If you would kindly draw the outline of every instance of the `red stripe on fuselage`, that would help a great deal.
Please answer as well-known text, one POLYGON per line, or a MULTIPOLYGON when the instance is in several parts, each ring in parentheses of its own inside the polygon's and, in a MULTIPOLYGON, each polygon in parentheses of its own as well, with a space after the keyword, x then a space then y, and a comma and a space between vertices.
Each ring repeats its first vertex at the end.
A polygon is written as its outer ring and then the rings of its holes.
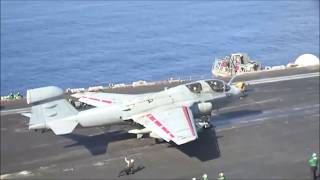
POLYGON ((151 121, 155 121, 156 120, 155 117, 150 114, 147 115, 147 116, 151 121))
POLYGON ((188 110, 188 108, 184 106, 183 107, 184 114, 188 122, 188 124, 193 136, 195 136, 194 128, 193 128, 192 124, 188 110))
POLYGON ((162 125, 157 119, 154 123, 158 126, 161 127, 162 125))
POLYGON ((100 101, 100 100, 96 98, 88 97, 88 99, 95 100, 96 101, 100 101))
POLYGON ((107 103, 112 104, 112 101, 106 100, 104 100, 100 101, 103 102, 107 103))
POLYGON ((97 101, 106 103, 111 104, 112 104, 112 101, 108 100, 101 99, 90 97, 89 97, 83 96, 85 97, 81 97, 84 98, 97 101))
POLYGON ((163 127, 162 126, 162 130, 166 132, 167 134, 170 133, 167 128, 163 127))

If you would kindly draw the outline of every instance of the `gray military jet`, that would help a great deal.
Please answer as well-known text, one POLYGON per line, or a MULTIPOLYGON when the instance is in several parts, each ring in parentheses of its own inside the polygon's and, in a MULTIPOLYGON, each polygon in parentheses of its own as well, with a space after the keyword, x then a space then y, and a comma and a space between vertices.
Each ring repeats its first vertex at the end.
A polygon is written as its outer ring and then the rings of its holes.
POLYGON ((50 129, 57 135, 70 134, 79 123, 83 127, 104 126, 123 122, 124 121, 133 121, 143 126, 143 128, 130 130, 129 133, 136 134, 138 138, 142 137, 144 133, 156 139, 162 139, 168 142, 172 141, 178 145, 184 144, 198 139, 198 132, 210 126, 209 121, 212 110, 220 108, 239 98, 241 94, 241 90, 231 84, 231 79, 229 83, 216 79, 202 80, 173 87, 159 92, 135 95, 94 92, 79 93, 72 95, 82 102, 96 107, 87 110, 81 111, 76 110, 68 101, 63 98, 63 92, 60 88, 53 86, 27 90, 27 100, 28 104, 32 104, 32 110, 29 123, 29 129, 35 130, 44 129, 50 129))

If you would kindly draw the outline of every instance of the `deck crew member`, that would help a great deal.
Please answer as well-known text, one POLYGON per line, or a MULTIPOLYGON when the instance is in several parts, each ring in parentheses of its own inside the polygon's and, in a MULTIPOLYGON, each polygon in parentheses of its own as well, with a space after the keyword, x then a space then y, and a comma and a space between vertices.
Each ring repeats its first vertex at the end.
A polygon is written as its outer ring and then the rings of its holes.
POLYGON ((126 156, 125 159, 126 164, 127 162, 127 171, 126 172, 128 176, 129 173, 134 174, 134 165, 135 163, 134 159, 132 159, 128 160, 126 156))
POLYGON ((223 172, 220 172, 218 176, 218 180, 226 180, 226 179, 223 172))
POLYGON ((207 174, 203 174, 202 178, 204 179, 202 180, 208 180, 208 178, 207 174))
POLYGON ((310 158, 308 162, 311 170, 311 177, 314 179, 312 180, 316 180, 317 176, 316 171, 317 173, 318 158, 316 153, 313 153, 311 158, 310 158))

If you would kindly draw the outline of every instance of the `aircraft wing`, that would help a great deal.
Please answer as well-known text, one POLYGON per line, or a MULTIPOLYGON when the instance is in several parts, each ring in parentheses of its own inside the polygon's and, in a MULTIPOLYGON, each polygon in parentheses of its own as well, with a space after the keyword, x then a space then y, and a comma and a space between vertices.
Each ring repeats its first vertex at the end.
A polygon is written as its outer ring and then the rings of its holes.
POLYGON ((106 93, 87 92, 85 93, 77 93, 72 95, 73 97, 78 98, 79 98, 78 101, 91 105, 97 107, 103 107, 110 106, 110 105, 122 103, 123 101, 127 101, 135 98, 137 96, 133 95, 122 94, 106 93))
POLYGON ((189 108, 185 106, 176 108, 172 109, 164 110, 159 109, 149 113, 144 114, 140 116, 133 118, 134 121, 144 126, 151 131, 156 134, 167 142, 172 141, 179 145, 195 140, 198 137, 192 114, 189 108))

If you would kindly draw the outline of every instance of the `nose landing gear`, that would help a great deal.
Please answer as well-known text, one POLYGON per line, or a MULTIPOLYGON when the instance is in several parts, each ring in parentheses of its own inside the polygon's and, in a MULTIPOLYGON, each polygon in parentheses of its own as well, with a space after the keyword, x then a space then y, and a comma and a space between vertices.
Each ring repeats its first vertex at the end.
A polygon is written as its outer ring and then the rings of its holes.
POLYGON ((210 116, 204 116, 199 119, 196 119, 196 123, 197 129, 201 129, 201 130, 205 129, 209 129, 213 126, 212 125, 210 122, 210 116))

